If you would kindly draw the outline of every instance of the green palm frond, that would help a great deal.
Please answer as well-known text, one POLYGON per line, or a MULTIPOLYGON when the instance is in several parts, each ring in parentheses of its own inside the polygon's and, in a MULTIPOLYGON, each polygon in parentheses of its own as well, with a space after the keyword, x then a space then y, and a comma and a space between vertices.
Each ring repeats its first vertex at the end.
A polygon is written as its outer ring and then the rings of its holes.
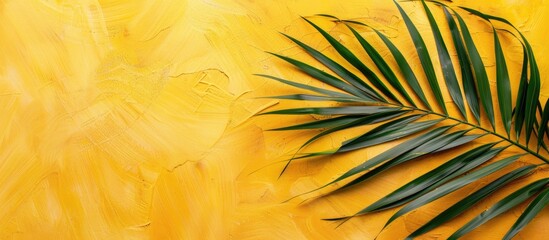
MULTIPOLYGON (((322 69, 287 56, 271 53, 307 75, 329 86, 331 90, 307 85, 267 75, 257 75, 298 88, 306 92, 290 95, 272 96, 277 99, 308 101, 332 101, 332 106, 283 109, 261 113, 261 115, 323 115, 323 119, 277 128, 271 130, 322 130, 299 147, 298 151, 286 164, 281 175, 294 160, 310 157, 341 154, 399 140, 396 145, 350 169, 333 180, 300 196, 337 184, 337 188, 329 194, 369 181, 378 174, 403 164, 443 151, 451 150, 460 153, 438 167, 420 176, 352 215, 328 219, 343 222, 360 215, 400 207, 388 220, 384 228, 397 219, 412 211, 490 175, 500 176, 448 208, 412 233, 409 238, 417 237, 443 224, 470 209, 481 200, 510 185, 549 162, 546 142, 549 137, 549 99, 542 108, 539 102, 541 80, 533 49, 523 34, 507 20, 464 7, 456 9, 439 2, 420 1, 427 17, 437 54, 430 53, 421 33, 401 6, 394 2, 405 24, 424 72, 414 72, 406 57, 392 41, 380 31, 362 22, 341 20, 333 16, 321 15, 346 26, 361 48, 361 52, 355 52, 313 22, 304 18, 330 45, 339 55, 338 59, 331 58, 320 51, 293 37, 284 35, 327 69, 322 69), (467 24, 460 14, 466 13, 479 17, 492 29, 494 58, 496 65, 494 97, 491 92, 487 70, 467 24), (518 89, 511 89, 509 70, 501 37, 509 32, 522 44, 523 55, 521 73, 518 89), (334 149, 298 155, 304 148, 323 137, 336 132, 371 124, 377 124, 372 128, 353 136, 334 149), (391 59, 382 56, 368 40, 359 33, 358 28, 370 28, 389 51, 391 59), (510 171, 504 170, 525 155, 538 160, 538 165, 528 164, 510 171), (442 12, 449 31, 448 40, 444 37, 433 14, 434 10, 442 12), (439 62, 444 84, 451 99, 446 99, 433 62, 439 62), (472 148, 477 140, 488 136, 501 140, 472 148), (497 157, 502 153, 510 153, 511 147, 524 152, 503 158, 497 157), (359 58, 364 52, 369 57, 374 66, 359 58), (435 101, 430 103, 424 91, 430 91, 435 101), (455 116, 448 111, 450 104, 457 109, 455 116), (456 147, 469 145, 470 150, 463 152, 456 147), (507 26, 511 31, 497 28, 494 23, 507 26), (451 59, 451 50, 455 50, 457 61, 451 59), (425 76, 426 82, 420 85, 419 76, 425 76), (511 100, 516 95, 516 101, 511 100)), ((549 203, 549 178, 544 178, 522 186, 461 227, 449 238, 456 239, 521 203, 530 202, 505 237, 512 238, 549 203)))

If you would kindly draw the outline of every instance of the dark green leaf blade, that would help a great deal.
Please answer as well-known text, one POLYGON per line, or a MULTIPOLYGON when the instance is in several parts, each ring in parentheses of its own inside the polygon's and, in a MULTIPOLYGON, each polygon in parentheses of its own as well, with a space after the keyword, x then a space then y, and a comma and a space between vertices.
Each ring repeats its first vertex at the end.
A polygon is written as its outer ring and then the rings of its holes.
POLYGON ((311 138, 307 141, 300 147, 298 151, 307 145, 315 141, 319 138, 337 131, 345 130, 346 129, 366 125, 373 124, 389 120, 399 116, 409 111, 393 111, 395 112, 389 111, 391 112, 382 112, 370 115, 367 116, 348 123, 333 127, 318 134, 311 138))
POLYGON ((367 117, 362 116, 359 116, 352 115, 348 116, 343 116, 332 118, 315 121, 284 127, 272 129, 268 130, 270 131, 280 131, 293 130, 316 129, 326 128, 347 124, 367 117))
POLYGON ((526 49, 527 56, 528 56, 530 76, 530 80, 527 86, 526 92, 525 105, 525 118, 524 122, 526 135, 526 144, 527 146, 532 132, 534 128, 534 124, 536 120, 536 107, 539 100, 540 90, 540 75, 539 70, 535 56, 531 46, 529 42, 523 34, 512 24, 508 20, 498 17, 490 15, 483 14, 484 17, 505 23, 514 28, 519 34, 526 49))
POLYGON ((435 72, 433 66, 430 55, 428 51, 424 41, 419 32, 407 14, 397 2, 393 0, 397 7, 404 21, 406 26, 415 46, 418 55, 426 76, 432 91, 438 104, 442 109, 445 114, 448 114, 446 107, 435 72))
POLYGON ((318 31, 334 48, 338 53, 356 68, 365 75, 365 77, 369 79, 373 85, 388 97, 395 101, 400 102, 398 100, 377 76, 374 72, 370 69, 361 61, 347 48, 342 44, 340 43, 328 33, 318 26, 307 19, 303 18, 306 21, 318 31))
POLYGON ((315 87, 308 85, 295 82, 276 77, 268 75, 260 74, 253 74, 260 77, 262 77, 267 78, 273 80, 295 87, 325 95, 336 98, 350 98, 354 97, 354 96, 339 92, 324 89, 315 87))
POLYGON ((344 103, 350 103, 348 102, 357 103, 374 103, 370 101, 363 99, 350 96, 348 98, 338 97, 323 96, 319 95, 303 94, 293 94, 289 95, 283 95, 275 96, 263 97, 261 98, 282 99, 290 100, 311 101, 330 101, 344 103))
POLYGON ((543 109, 542 117, 538 131, 538 144, 537 149, 539 152, 539 149, 542 145, 544 142, 544 137, 546 132, 547 132, 549 121, 549 99, 548 99, 545 104, 544 111, 543 109))
POLYGON ((466 121, 467 119, 467 115, 460 87, 458 83, 453 64, 450 57, 448 50, 444 41, 442 35, 434 18, 426 3, 422 0, 423 6, 428 18, 435 41, 439 58, 441 68, 443 72, 443 78, 444 78, 451 97, 458 108, 461 114, 466 121))
POLYGON ((460 131, 449 134, 446 134, 434 137, 421 145, 386 162, 364 174, 339 188, 344 189, 357 184, 365 181, 393 167, 408 161, 424 156, 436 151, 442 147, 461 137, 466 131, 460 131))
POLYGON ((377 136, 383 135, 395 130, 400 129, 404 127, 408 124, 417 120, 426 114, 413 114, 405 117, 388 122, 376 127, 373 129, 359 136, 349 140, 343 142, 343 146, 351 143, 365 139, 371 139, 377 136))
POLYGON ((408 192, 408 199, 402 198, 394 203, 385 205, 384 208, 390 208, 398 206, 410 201, 412 196, 415 197, 422 195, 427 192, 454 178, 491 159, 501 152, 504 148, 489 149, 495 145, 494 143, 489 143, 476 148, 460 155, 444 163, 438 167, 428 172, 405 185, 407 187, 413 191, 408 192), (416 183, 429 183, 422 185, 416 183))
POLYGON ((395 59, 399 67, 402 74, 403 74, 404 78, 415 93, 418 97, 429 110, 432 110, 431 106, 424 93, 418 81, 416 76, 412 70, 407 60, 396 46, 383 34, 379 30, 373 29, 380 38, 385 44, 388 48, 395 59))
MULTIPOLYGON (((349 20, 337 20, 345 23, 348 27, 355 31, 349 24, 350 23, 368 27, 372 29, 382 40, 388 48, 395 59, 398 65, 401 72, 404 76, 404 79, 412 89, 416 95, 429 110, 433 110, 431 106, 427 100, 421 86, 420 86, 418 81, 407 60, 400 51, 386 36, 376 29, 369 26, 361 22, 349 20)), ((325 14, 321 16, 326 16, 325 14)))
MULTIPOLYGON (((452 140, 461 135, 467 131, 459 131, 454 133, 433 138, 410 152, 393 159, 370 171, 356 179, 346 184, 335 191, 341 190, 357 184, 361 182, 365 181, 388 169, 405 162, 419 157, 428 154, 436 149, 452 140)), ((325 220, 332 221, 345 220, 344 222, 348 220, 353 217, 367 213, 373 211, 383 210, 399 206, 411 200, 413 197, 408 198, 400 199, 387 205, 381 207, 375 206, 378 209, 372 209, 375 208, 371 206, 358 212, 351 216, 340 217, 336 218, 324 219, 325 220)), ((428 188, 423 191, 427 192, 431 190, 431 188, 428 188)), ((420 195, 424 193, 419 193, 420 195)), ((496 151, 500 151, 500 149, 496 151)))
POLYGON ((545 178, 536 181, 516 191, 499 201, 491 207, 483 212, 479 215, 463 226, 448 238, 454 240, 459 238, 463 236, 469 232, 493 218, 507 211, 513 207, 525 201, 540 191, 543 187, 549 183, 549 178, 545 178))
POLYGON ((465 95, 470 109, 477 123, 480 123, 480 108, 478 100, 479 98, 475 84, 474 79, 473 73, 471 68, 471 64, 463 41, 460 34, 457 24, 452 16, 445 6, 443 7, 443 11, 447 20, 451 33, 455 48, 457 53, 462 76, 462 83, 465 95))
POLYGON ((372 167, 391 159, 393 159, 409 151, 442 134, 446 131, 452 127, 450 126, 442 126, 417 137, 404 142, 392 148, 387 150, 380 154, 372 158, 349 170, 334 180, 325 185, 326 186, 345 179, 367 170, 372 167))
POLYGON ((298 130, 312 129, 316 129, 329 128, 351 124, 358 121, 365 121, 369 119, 373 121, 369 123, 374 123, 377 121, 384 121, 401 115, 410 111, 404 111, 400 110, 393 112, 387 112, 375 114, 367 116, 359 116, 353 115, 343 116, 304 123, 275 129, 270 129, 270 131, 298 130))
MULTIPOLYGON (((410 181, 401 187, 375 202, 359 212, 359 214, 391 208, 401 205, 405 201, 409 201, 410 197, 433 187, 442 184, 444 179, 462 168, 469 161, 487 149, 482 149, 480 150, 474 149, 451 160, 434 169, 411 181, 410 181)), ((451 133, 445 136, 451 140, 455 139, 451 133)), ((463 133, 457 132, 453 135, 458 135, 463 133)), ((438 141, 443 141, 443 139, 438 139, 438 141)), ((489 149, 491 146, 487 146, 489 149)))
POLYGON ((521 75, 519 84, 519 88, 517 94, 517 98, 515 108, 514 118, 515 122, 514 127, 516 138, 519 139, 522 128, 524 123, 526 103, 526 90, 528 87, 528 55, 527 50, 525 46, 523 46, 523 59, 521 75))
POLYGON ((338 152, 346 152, 366 147, 375 145, 394 140, 405 137, 424 130, 433 126, 438 123, 444 119, 437 119, 435 120, 430 120, 422 122, 408 124, 402 127, 397 128, 385 131, 376 132, 375 134, 367 134, 360 137, 349 142, 345 143, 338 150, 338 152))
POLYGON ((465 135, 444 146, 436 150, 435 152, 439 152, 454 148, 470 142, 481 137, 487 135, 485 134, 471 134, 469 135, 465 135))
POLYGON ((362 91, 353 86, 348 84, 341 80, 327 73, 300 61, 284 56, 274 53, 269 53, 293 65, 303 72, 316 79, 339 89, 349 93, 357 97, 363 98, 371 100, 372 99, 362 91))
POLYGON ((460 15, 454 11, 456 17, 458 21, 462 34, 463 39, 472 65, 474 74, 476 81, 478 92, 485 94, 480 94, 480 99, 486 115, 489 120, 491 124, 493 129, 495 130, 495 123, 493 103, 488 78, 484 64, 472 37, 467 25, 460 15))
POLYGON ((310 55, 318 61, 340 76, 349 83, 363 91, 370 97, 377 100, 384 101, 382 97, 374 90, 367 84, 354 74, 333 60, 329 58, 325 55, 304 43, 286 34, 281 33, 286 37, 295 43, 303 49, 310 55))
POLYGON ((504 237, 503 239, 508 240, 512 239, 516 234, 520 231, 540 212, 549 202, 549 189, 545 189, 531 202, 514 224, 504 237))
POLYGON ((374 47, 356 31, 350 27, 349 28, 356 38, 375 64, 380 71, 388 81, 391 85, 394 88, 411 104, 415 107, 418 107, 411 98, 407 92, 400 83, 396 76, 387 63, 384 59, 374 47))
POLYGON ((523 34, 512 24, 508 20, 498 17, 482 13, 473 9, 468 8, 464 7, 459 7, 471 13, 487 20, 494 20, 502 22, 514 28, 519 34, 526 49, 526 54, 528 57, 530 76, 530 80, 527 86, 525 100, 524 123, 526 135, 526 144, 527 146, 531 135, 534 128, 534 123, 536 119, 536 105, 539 99, 540 89, 540 78, 539 69, 535 58, 534 53, 530 44, 523 34))
POLYGON ((534 165, 526 165, 528 166, 521 167, 493 181, 487 185, 476 191, 462 200, 453 205, 449 208, 444 211, 415 231, 408 236, 407 239, 411 239, 421 235, 431 230, 452 219, 465 211, 478 202, 502 187, 506 185, 516 179, 520 177, 524 176, 532 171, 536 166, 534 165))
MULTIPOLYGON (((335 179, 317 188, 295 196, 289 199, 289 200, 324 188, 335 183, 355 175, 361 172, 365 171, 374 166, 397 157, 421 145, 430 140, 439 136, 449 129, 454 126, 442 126, 422 135, 415 138, 411 139, 383 152, 353 168, 349 170, 335 179)), ((299 158, 332 154, 336 151, 331 152, 313 153, 301 157, 299 158)))
MULTIPOLYGON (((387 222, 385 226, 389 225, 393 221, 405 214, 427 204, 451 193, 471 183, 500 170, 514 162, 522 155, 516 155, 498 161, 482 168, 469 174, 456 179, 449 182, 432 191, 425 194, 409 203, 394 214, 387 222)), ((492 159, 488 158, 487 160, 492 159)))
POLYGON ((494 42, 495 46, 496 70, 497 75, 496 76, 497 91, 499 106, 503 124, 505 128, 507 135, 510 136, 511 122, 512 118, 511 114, 512 110, 511 95, 511 91, 509 75, 506 62, 499 38, 497 32, 495 28, 493 28, 494 42))
POLYGON ((464 10, 465 10, 470 13, 480 17, 488 21, 491 19, 505 23, 513 27, 514 29, 514 27, 510 22, 505 19, 487 14, 485 14, 476 10, 470 8, 464 7, 459 7, 464 10))
POLYGON ((306 114, 329 115, 366 115, 384 112, 390 112, 399 110, 400 108, 380 106, 346 106, 342 107, 319 107, 299 108, 287 109, 271 111, 258 114, 259 115, 277 114, 286 115, 299 115, 306 114))
MULTIPOLYGON (((525 116, 525 120, 524 125, 525 123, 526 144, 527 146, 530 139, 531 134, 534 128, 534 123, 536 119, 536 105, 539 98, 540 90, 540 81, 539 77, 534 77, 532 71, 530 81, 528 85, 526 96, 525 116)), ((534 64, 531 59, 530 58, 531 64, 534 64)))
MULTIPOLYGON (((392 119, 408 112, 408 111, 391 111, 387 112, 383 112, 370 115, 348 122, 335 126, 316 135, 308 140, 303 144, 299 148, 296 153, 300 151, 306 146, 310 144, 324 136, 338 131, 364 125, 372 124, 392 119)), ((280 174, 279 177, 283 174, 288 167, 295 158, 295 153, 294 156, 288 161, 283 169, 280 174)), ((314 152, 312 156, 316 156, 314 152)))

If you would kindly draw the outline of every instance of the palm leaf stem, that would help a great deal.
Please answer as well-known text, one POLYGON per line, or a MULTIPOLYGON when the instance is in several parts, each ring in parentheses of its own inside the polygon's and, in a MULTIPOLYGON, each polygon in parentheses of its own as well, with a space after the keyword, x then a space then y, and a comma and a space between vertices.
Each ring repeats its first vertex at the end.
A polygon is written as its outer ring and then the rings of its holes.
POLYGON ((391 105, 392 105, 411 110, 415 111, 419 111, 427 114, 431 114, 435 115, 464 124, 469 126, 475 129, 477 129, 498 137, 503 140, 508 142, 514 146, 518 147, 524 151, 535 156, 544 162, 549 164, 549 159, 543 156, 537 152, 530 149, 526 146, 521 144, 517 141, 513 141, 513 140, 502 135, 492 130, 487 129, 479 125, 476 125, 460 119, 447 115, 428 110, 423 109, 411 106, 406 106, 398 104, 392 103, 385 103, 391 105))

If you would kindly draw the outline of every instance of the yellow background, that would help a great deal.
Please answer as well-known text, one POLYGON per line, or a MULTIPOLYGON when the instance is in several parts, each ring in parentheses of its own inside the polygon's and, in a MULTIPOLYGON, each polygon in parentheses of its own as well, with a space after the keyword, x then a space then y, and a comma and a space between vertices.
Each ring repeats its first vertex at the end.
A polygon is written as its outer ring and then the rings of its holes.
MULTIPOLYGON (((280 203, 290 197, 325 183, 358 162, 385 149, 386 145, 332 159, 307 160, 290 166, 288 172, 277 180, 283 164, 274 162, 286 159, 313 133, 285 132, 268 132, 264 130, 306 120, 311 117, 251 117, 256 113, 278 102, 255 97, 289 93, 297 90, 251 75, 255 73, 266 73, 303 82, 310 81, 284 63, 269 56, 263 51, 271 51, 302 59, 308 57, 277 32, 287 33, 335 56, 324 40, 299 17, 322 13, 360 20, 377 26, 402 46, 414 67, 419 70, 414 51, 395 7, 391 1, 372 0, 318 1, 296 0, 189 0, 114 0, 110 1, 88 0, 1 0, 0 5, 0 234, 0 239, 373 239, 393 211, 389 211, 356 218, 336 229, 334 224, 319 219, 351 214, 440 162, 430 163, 423 168, 401 168, 381 176, 376 181, 345 193, 300 204, 304 197, 285 203, 280 203)), ((477 1, 453 3, 507 18, 522 30, 533 45, 544 80, 549 73, 548 2, 540 0, 477 1)), ((450 204, 479 186, 472 186, 456 193, 449 198, 408 214, 380 235, 380 239, 398 239, 413 230, 450 204)), ((501 237, 524 206, 472 232, 468 237, 484 239, 501 237)), ((493 77, 493 64, 491 38, 486 24, 474 18, 466 17, 477 40, 486 63, 493 77)), ((508 35, 502 38, 515 86, 522 57, 520 45, 508 35)), ((531 239, 549 236, 549 212, 545 211, 529 225, 518 238, 531 239)), ((432 42, 423 11, 418 3, 402 3, 423 32, 428 44, 432 42)), ((474 215, 468 214, 425 235, 429 239, 445 238, 474 215)), ((331 31, 338 39, 356 45, 347 30, 315 16, 313 21, 331 31)), ((320 149, 335 147, 343 137, 336 135, 312 147, 320 149)), ((474 209, 478 214, 502 194, 480 204, 474 209)), ((549 85, 542 83, 542 100, 549 98, 549 85)), ((373 42, 378 41, 366 28, 361 30, 373 42)), ((446 24, 439 16, 439 25, 445 29, 446 24)), ((447 159, 456 152, 440 156, 447 159)), ((431 5, 433 11, 440 13, 440 9, 431 5)))

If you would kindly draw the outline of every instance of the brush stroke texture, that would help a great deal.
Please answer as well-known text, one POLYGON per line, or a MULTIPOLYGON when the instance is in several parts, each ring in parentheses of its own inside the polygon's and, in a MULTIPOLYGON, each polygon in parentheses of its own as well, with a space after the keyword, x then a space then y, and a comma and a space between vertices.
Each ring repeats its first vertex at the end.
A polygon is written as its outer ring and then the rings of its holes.
MULTIPOLYGON (((0 239, 365 239, 373 239, 390 215, 382 213, 356 219, 338 228, 319 219, 352 212, 360 207, 357 203, 375 200, 421 173, 406 169, 399 169, 381 176, 380 184, 367 189, 342 193, 345 199, 363 198, 354 202, 324 198, 301 205, 294 201, 280 204, 289 197, 316 187, 353 164, 352 160, 376 155, 388 146, 383 145, 325 164, 305 162, 292 166, 281 179, 276 180, 282 164, 268 165, 287 158, 307 139, 301 132, 266 132, 262 130, 290 124, 291 118, 271 119, 252 115, 278 102, 255 97, 292 92, 289 88, 252 75, 256 73, 269 73, 308 83, 308 79, 267 55, 265 50, 306 59, 307 55, 277 33, 282 32, 294 36, 334 58, 338 54, 299 17, 322 13, 370 22, 392 38, 405 36, 404 26, 391 2, 353 0, 344 2, 330 1, 312 4, 308 1, 252 1, 116 0, 44 1, 6 0, 0 2, 0 45, 5 48, 0 54, 0 174, 0 239), (304 178, 302 172, 312 173, 304 178)), ((461 0, 459 4, 507 17, 525 32, 540 57, 548 54, 549 47, 545 42, 545 24, 549 19, 549 5, 540 1, 501 1, 488 3, 461 0)), ((474 191, 475 185, 467 191, 412 213, 382 235, 380 239, 393 239, 405 236, 459 196, 474 191)), ((531 223, 521 236, 526 239, 549 235, 544 225, 549 219, 549 214, 543 213, 531 223)), ((344 42, 350 42, 351 36, 346 27, 319 20, 318 24, 344 42)), ((506 230, 491 222, 473 235, 484 239, 500 236, 506 230)), ((368 29, 359 29, 387 58, 390 54, 368 29)), ((447 236, 457 227, 449 225, 431 232, 431 237, 447 236)), ((519 44, 505 50, 508 59, 521 59, 519 44)), ((549 75, 549 58, 540 58, 541 76, 549 75)), ((420 31, 428 31, 428 22, 412 13, 411 18, 421 27, 420 31)), ((541 84, 542 103, 549 97, 549 84, 541 84)), ((477 40, 490 42, 491 34, 479 30, 477 40)), ((311 147, 321 149, 333 145, 329 138, 311 147)), ((404 7, 413 13, 422 10, 420 5, 407 3, 404 7)), ((412 52, 403 52, 413 66, 419 66, 412 52)), ((481 52, 489 66, 493 64, 490 52, 481 52)), ((425 163, 425 172, 441 163, 434 161, 425 163)), ((517 84, 518 73, 510 72, 512 84, 517 84)), ((400 46, 411 44, 403 37, 400 46)), ((457 221, 465 222, 472 213, 457 221)), ((432 41, 426 36, 427 45, 432 46, 432 41)))

